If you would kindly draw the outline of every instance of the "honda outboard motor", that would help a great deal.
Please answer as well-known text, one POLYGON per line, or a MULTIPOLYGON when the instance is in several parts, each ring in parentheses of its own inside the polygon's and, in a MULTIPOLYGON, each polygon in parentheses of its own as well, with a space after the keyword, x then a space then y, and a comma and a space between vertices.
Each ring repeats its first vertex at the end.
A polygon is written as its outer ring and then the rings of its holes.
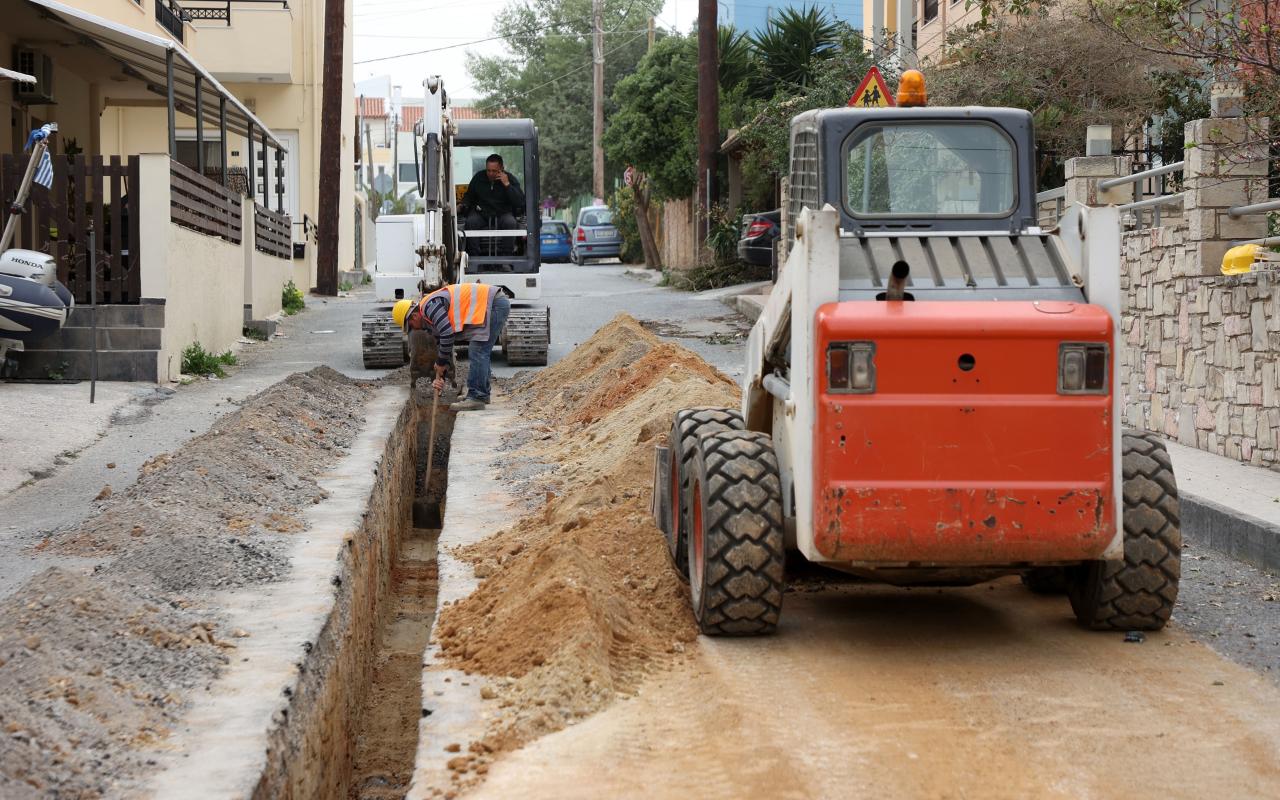
POLYGON ((0 254, 0 370, 9 375, 13 366, 3 363, 9 349, 22 350, 25 343, 38 340, 57 333, 65 324, 74 306, 74 298, 68 289, 56 279, 56 263, 53 257, 43 252, 18 249, 11 249, 0 254))

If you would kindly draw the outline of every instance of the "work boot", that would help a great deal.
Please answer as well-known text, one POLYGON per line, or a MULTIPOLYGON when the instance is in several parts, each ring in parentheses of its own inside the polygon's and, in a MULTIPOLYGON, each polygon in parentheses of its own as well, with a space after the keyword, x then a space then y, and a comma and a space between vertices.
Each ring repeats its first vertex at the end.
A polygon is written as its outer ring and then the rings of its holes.
POLYGON ((475 398, 468 398, 465 400, 453 403, 450 407, 451 411, 483 410, 487 405, 485 402, 475 398))

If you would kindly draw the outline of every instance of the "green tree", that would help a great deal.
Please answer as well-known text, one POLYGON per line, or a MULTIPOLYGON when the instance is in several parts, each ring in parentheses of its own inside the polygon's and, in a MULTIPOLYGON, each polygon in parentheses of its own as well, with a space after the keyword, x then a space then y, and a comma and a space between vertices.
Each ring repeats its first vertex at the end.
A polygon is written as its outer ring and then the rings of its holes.
MULTIPOLYGON (((468 55, 467 67, 483 97, 481 106, 492 112, 532 118, 540 128, 541 186, 544 195, 565 199, 591 191, 592 95, 591 0, 520 0, 498 13, 493 30, 507 42, 508 54, 496 57, 468 55)), ((607 98, 620 79, 632 72, 646 49, 647 19, 661 10, 662 0, 634 0, 628 3, 605 4, 603 19, 605 34, 605 89, 607 98)), ((608 182, 620 175, 623 165, 606 162, 608 182)), ((606 105, 606 119, 612 110, 606 105)))
POLYGON ((613 96, 617 110, 610 119, 603 138, 607 160, 635 167, 646 175, 656 199, 687 197, 693 192, 696 181, 696 42, 692 37, 672 36, 658 41, 652 50, 642 59, 634 72, 619 82, 613 96))
POLYGON ((812 85, 827 61, 835 55, 839 45, 842 28, 824 11, 811 6, 800 10, 789 7, 770 19, 765 29, 751 37, 758 69, 757 96, 769 96, 779 88, 802 91, 812 85))

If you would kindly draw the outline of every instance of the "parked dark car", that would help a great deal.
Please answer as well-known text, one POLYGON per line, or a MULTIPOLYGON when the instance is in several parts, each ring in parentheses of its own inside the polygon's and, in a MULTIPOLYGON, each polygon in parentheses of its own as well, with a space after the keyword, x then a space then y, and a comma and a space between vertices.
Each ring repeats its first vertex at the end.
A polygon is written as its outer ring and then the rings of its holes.
POLYGON ((574 232, 571 259, 575 264, 584 264, 587 259, 612 258, 620 257, 623 241, 621 234, 613 224, 612 211, 606 206, 588 206, 580 210, 574 232))
POLYGON ((748 264, 770 267, 775 279, 777 267, 775 260, 775 243, 781 234, 781 209, 743 216, 742 229, 737 248, 739 258, 748 264))
POLYGON ((559 221, 544 220, 541 225, 540 238, 540 251, 543 262, 562 262, 569 259, 571 251, 571 232, 567 223, 559 221))

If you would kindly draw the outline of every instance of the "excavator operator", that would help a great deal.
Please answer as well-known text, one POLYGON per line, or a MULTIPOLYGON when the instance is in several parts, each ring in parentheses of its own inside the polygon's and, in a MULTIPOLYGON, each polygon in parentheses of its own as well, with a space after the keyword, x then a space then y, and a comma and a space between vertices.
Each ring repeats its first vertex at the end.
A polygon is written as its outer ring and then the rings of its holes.
MULTIPOLYGON (((510 313, 510 301, 500 289, 480 282, 448 285, 415 301, 404 299, 396 303, 392 313, 394 321, 409 334, 411 350, 420 349, 424 344, 422 336, 413 336, 414 332, 425 331, 435 338, 437 345, 433 386, 435 393, 442 392, 452 357, 455 340, 469 342, 469 365, 466 400, 452 404, 451 411, 482 410, 490 401, 491 355, 510 313)), ((419 353, 411 352, 410 363, 419 364, 419 353)))
POLYGON ((517 178, 505 170, 503 158, 495 152, 486 158, 486 169, 475 173, 461 202, 466 211, 465 226, 468 232, 490 229, 503 230, 519 229, 517 216, 524 212, 525 196, 517 178))

